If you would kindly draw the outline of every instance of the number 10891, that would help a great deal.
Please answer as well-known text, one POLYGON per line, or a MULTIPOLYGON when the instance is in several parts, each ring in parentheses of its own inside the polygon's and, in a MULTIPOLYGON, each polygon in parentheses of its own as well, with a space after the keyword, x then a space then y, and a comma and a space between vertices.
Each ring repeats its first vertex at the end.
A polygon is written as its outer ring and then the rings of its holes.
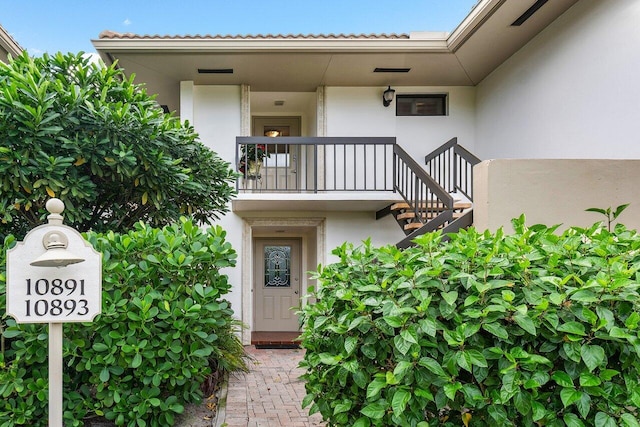
POLYGON ((32 279, 26 279, 27 291, 27 296, 32 296, 32 289, 36 296, 37 295, 43 296, 48 294, 56 296, 62 295, 63 293, 67 292, 65 296, 71 296, 78 291, 78 296, 85 296, 85 288, 84 278, 78 281, 74 279, 68 279, 63 281, 62 279, 53 279, 50 281, 46 279, 41 279, 35 280, 32 285, 32 279))

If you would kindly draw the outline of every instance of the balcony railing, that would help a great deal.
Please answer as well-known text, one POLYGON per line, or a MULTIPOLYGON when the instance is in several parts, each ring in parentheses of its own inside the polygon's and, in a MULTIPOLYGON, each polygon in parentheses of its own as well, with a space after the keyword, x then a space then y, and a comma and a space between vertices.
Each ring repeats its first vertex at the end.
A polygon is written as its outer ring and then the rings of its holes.
POLYGON ((260 137, 236 137, 236 163, 238 172, 242 174, 237 183, 237 189, 241 192, 269 191, 274 192, 312 192, 349 191, 394 191, 393 179, 395 175, 393 153, 396 142, 394 137, 260 137))

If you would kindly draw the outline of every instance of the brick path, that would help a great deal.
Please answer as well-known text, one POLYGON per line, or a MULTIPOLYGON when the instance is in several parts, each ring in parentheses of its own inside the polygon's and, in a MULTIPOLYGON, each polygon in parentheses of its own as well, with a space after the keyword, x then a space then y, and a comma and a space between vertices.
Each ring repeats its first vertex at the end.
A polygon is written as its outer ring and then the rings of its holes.
POLYGON ((218 424, 227 427, 297 427, 322 426, 321 418, 318 413, 309 418, 307 409, 301 409, 301 402, 305 395, 304 384, 298 377, 304 372, 297 367, 303 356, 303 350, 279 349, 257 349, 253 346, 247 348, 247 353, 254 359, 249 363, 251 371, 246 374, 230 375, 227 392, 226 405, 224 411, 224 420, 218 420, 218 424))

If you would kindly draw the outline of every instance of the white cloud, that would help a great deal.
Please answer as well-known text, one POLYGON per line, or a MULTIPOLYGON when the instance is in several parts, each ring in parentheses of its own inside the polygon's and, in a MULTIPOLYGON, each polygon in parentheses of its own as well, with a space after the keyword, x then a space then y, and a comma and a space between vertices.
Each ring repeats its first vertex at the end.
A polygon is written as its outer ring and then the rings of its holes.
POLYGON ((30 56, 37 57, 42 56, 45 52, 46 51, 38 48, 36 48, 31 47, 26 49, 30 56))
POLYGON ((100 57, 98 53, 84 53, 83 56, 84 58, 88 58, 91 63, 94 63, 98 65, 102 65, 102 62, 100 57))
POLYGON ((128 26, 132 24, 132 21, 129 19, 127 18, 123 21, 123 25, 128 26))

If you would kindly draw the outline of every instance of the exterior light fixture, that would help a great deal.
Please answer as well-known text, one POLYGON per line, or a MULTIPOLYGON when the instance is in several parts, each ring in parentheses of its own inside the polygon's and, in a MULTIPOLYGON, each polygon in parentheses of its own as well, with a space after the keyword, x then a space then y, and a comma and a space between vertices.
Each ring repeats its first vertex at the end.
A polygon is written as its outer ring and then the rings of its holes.
POLYGON ((388 107, 390 105, 394 98, 395 90, 391 89, 390 85, 383 93, 383 105, 384 107, 388 107))
POLYGON ((61 232, 57 231, 51 231, 43 236, 43 245, 47 251, 36 259, 29 265, 41 267, 64 267, 71 264, 79 263, 85 261, 84 258, 76 256, 67 250, 68 242, 67 236, 61 232))
POLYGON ((269 130, 265 132, 265 136, 270 137, 278 137, 280 134, 281 133, 277 130, 269 130))

